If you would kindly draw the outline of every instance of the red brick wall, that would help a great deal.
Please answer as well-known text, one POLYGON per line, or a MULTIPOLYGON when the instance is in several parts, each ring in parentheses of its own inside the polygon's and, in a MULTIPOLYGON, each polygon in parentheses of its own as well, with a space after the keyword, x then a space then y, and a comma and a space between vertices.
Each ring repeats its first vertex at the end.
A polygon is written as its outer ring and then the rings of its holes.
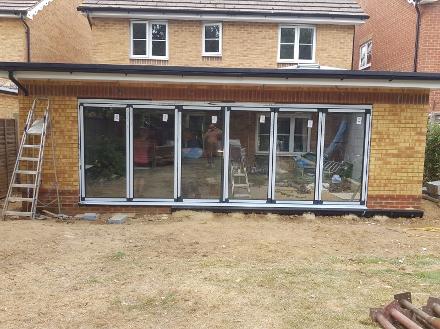
POLYGON ((416 13, 414 7, 405 0, 358 0, 363 9, 371 18, 364 24, 358 25, 355 31, 354 54, 353 69, 359 69, 359 53, 360 45, 371 39, 373 40, 372 61, 372 70, 401 71, 413 71, 413 66, 415 35, 416 13))
MULTIPOLYGON (((387 0, 385 4, 384 0, 357 0, 370 18, 366 23, 356 27, 355 34, 353 65, 354 70, 359 68, 359 50, 361 45, 368 40, 373 39, 372 62, 371 70, 400 71, 414 71, 414 65, 416 26, 416 9, 405 0, 387 0)), ((440 2, 421 6, 421 19, 418 68, 418 72, 440 72, 440 2)), ((440 111, 440 91, 432 91, 431 96, 431 111, 440 111)))
MULTIPOLYGON (((422 6, 421 15, 421 23, 419 51, 418 71, 423 72, 440 72, 440 2, 422 6)), ((431 111, 440 111, 440 91, 433 91, 431 94, 431 111)))

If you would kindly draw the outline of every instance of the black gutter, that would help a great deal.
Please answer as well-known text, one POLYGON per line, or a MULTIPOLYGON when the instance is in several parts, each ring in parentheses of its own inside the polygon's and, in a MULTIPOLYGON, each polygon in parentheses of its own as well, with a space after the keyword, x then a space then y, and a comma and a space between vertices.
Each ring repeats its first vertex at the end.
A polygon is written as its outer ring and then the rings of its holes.
POLYGON ((19 71, 28 72, 49 72, 74 73, 115 74, 151 75, 196 76, 229 77, 247 78, 252 77, 258 78, 299 79, 313 78, 320 79, 346 79, 363 80, 367 79, 372 80, 376 79, 381 80, 396 81, 400 80, 411 81, 440 81, 440 73, 402 72, 374 71, 344 70, 297 69, 269 69, 235 68, 197 67, 169 66, 135 65, 92 64, 49 63, 0 62, 0 70, 11 72, 19 71))
POLYGON ((12 91, 8 90, 0 89, 0 94, 4 94, 14 96, 18 96, 18 93, 16 91, 12 91))
POLYGON ((27 14, 28 11, 26 10, 0 10, 0 15, 4 14, 8 15, 17 16, 18 18, 22 16, 27 14))
POLYGON ((197 210, 208 211, 216 213, 224 213, 241 212, 247 214, 261 213, 263 214, 272 213, 284 215, 301 215, 307 213, 313 213, 319 216, 340 216, 353 214, 361 217, 370 218, 376 216, 386 216, 392 218, 422 218, 425 213, 421 210, 405 210, 371 209, 348 209, 344 208, 336 209, 323 209, 301 208, 288 208, 266 207, 262 207, 246 208, 230 206, 226 207, 190 206, 188 205, 174 205, 170 207, 172 212, 184 210, 197 210))
POLYGON ((358 13, 360 14, 341 14, 319 13, 305 13, 297 12, 275 11, 269 11, 265 10, 257 11, 250 11, 242 10, 244 11, 223 9, 212 10, 196 9, 178 9, 156 8, 129 8, 107 7, 103 6, 97 7, 91 7, 82 5, 82 6, 77 7, 77 10, 85 13, 102 12, 116 12, 130 15, 131 14, 148 13, 176 14, 205 15, 219 15, 219 14, 231 16, 237 16, 241 15, 246 16, 286 17, 297 18, 311 17, 322 18, 331 18, 336 19, 340 18, 347 19, 359 19, 364 20, 369 19, 369 15, 358 13))
POLYGON ((30 28, 26 21, 25 20, 25 16, 21 14, 20 19, 25 27, 26 41, 27 58, 27 62, 31 62, 31 52, 30 33, 30 28))
POLYGON ((9 71, 9 80, 13 82, 19 89, 20 90, 24 93, 25 96, 28 96, 29 94, 29 92, 26 87, 25 87, 17 80, 16 79, 13 72, 11 71, 9 71))
POLYGON ((420 31, 421 21, 420 2, 420 0, 416 0, 415 2, 416 16, 417 14, 416 25, 416 30, 415 45, 414 64, 414 72, 418 72, 418 67, 419 47, 420 31))

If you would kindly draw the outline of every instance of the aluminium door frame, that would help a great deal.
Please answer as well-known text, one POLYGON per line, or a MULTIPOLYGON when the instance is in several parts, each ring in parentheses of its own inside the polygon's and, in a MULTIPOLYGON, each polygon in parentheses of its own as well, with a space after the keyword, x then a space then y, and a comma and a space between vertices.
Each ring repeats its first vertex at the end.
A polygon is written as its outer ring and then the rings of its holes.
MULTIPOLYGON (((226 194, 228 198, 224 201, 232 204, 236 203, 237 204, 249 203, 250 204, 258 205, 272 203, 270 198, 272 191, 271 185, 270 183, 272 179, 271 172, 271 160, 271 151, 273 147, 273 115, 271 107, 251 106, 247 107, 240 105, 235 106, 229 106, 229 111, 228 126, 226 127, 228 137, 225 144, 227 147, 227 151, 225 147, 225 153, 228 152, 228 162, 225 161, 224 168, 225 166, 225 175, 226 179, 225 188, 226 194), (260 112, 270 114, 269 115, 271 121, 269 137, 268 168, 268 186, 267 190, 266 199, 229 199, 229 186, 230 174, 229 170, 230 138, 230 116, 231 112, 241 112, 239 111, 250 112, 260 112)), ((257 143, 258 135, 257 127, 255 130, 255 140, 257 143)), ((255 148, 255 156, 260 155, 255 148)), ((259 121, 256 117, 255 124, 258 124, 259 121)))
POLYGON ((334 105, 316 104, 299 105, 273 104, 269 106, 262 104, 232 103, 228 105, 224 103, 182 102, 174 101, 138 101, 130 100, 124 101, 118 100, 78 99, 79 151, 80 204, 127 204, 133 200, 133 204, 144 205, 195 205, 199 204, 225 206, 229 203, 244 208, 258 205, 262 206, 268 202, 264 200, 229 199, 229 152, 230 112, 241 110, 246 111, 271 112, 271 138, 269 155, 272 159, 269 163, 270 168, 269 173, 268 200, 272 206, 289 207, 312 206, 318 208, 327 207, 331 208, 343 206, 349 209, 358 209, 366 206, 368 191, 369 166, 371 147, 372 105, 334 105), (127 164, 126 172, 127 186, 126 198, 101 198, 97 197, 87 198, 86 194, 84 154, 84 107, 91 107, 114 108, 126 108, 126 145, 130 144, 126 150, 127 164), (174 109, 175 116, 174 181, 174 199, 133 199, 133 163, 132 159, 133 149, 133 114, 134 108, 165 108, 169 110, 174 109), (181 135, 182 111, 182 110, 219 110, 223 113, 225 126, 224 133, 223 182, 221 186, 223 190, 219 200, 213 199, 186 199, 182 203, 181 194, 181 135), (318 112, 318 130, 317 161, 315 177, 315 201, 281 201, 274 200, 275 190, 276 151, 275 118, 278 112, 318 112), (326 112, 339 113, 365 113, 365 129, 363 167, 362 173, 363 177, 360 202, 341 201, 334 202, 322 201, 322 185, 325 126, 326 112))
MULTIPOLYGON (((305 205, 312 205, 317 204, 317 200, 320 195, 318 191, 318 185, 319 173, 318 162, 315 166, 314 196, 313 200, 276 200, 276 173, 278 157, 275 149, 275 153, 271 155, 274 157, 274 167, 273 192, 274 197, 272 202, 276 204, 305 205)), ((317 144, 316 148, 317 160, 321 139, 321 122, 320 109, 316 108, 302 108, 301 106, 291 107, 286 107, 282 106, 277 108, 275 112, 276 118, 276 124, 278 121, 278 114, 290 114, 293 118, 295 113, 296 114, 308 113, 312 114, 314 113, 318 114, 317 127, 317 144)), ((278 133, 277 128, 274 133, 274 137, 277 142, 278 133)), ((308 134, 308 147, 310 146, 311 134, 308 134)), ((301 117, 306 118, 305 115, 301 117)), ((291 131, 290 133, 295 133, 291 131)))
POLYGON ((372 105, 364 105, 352 109, 345 107, 344 108, 338 107, 330 107, 324 110, 323 111, 323 116, 322 121, 323 125, 322 134, 322 147, 320 155, 320 183, 320 195, 319 204, 326 206, 365 206, 367 202, 368 186, 368 175, 369 171, 368 169, 370 157, 371 141, 372 113, 372 105), (326 201, 322 200, 323 179, 323 169, 325 136, 325 125, 327 113, 341 113, 350 114, 357 113, 365 115, 364 130, 363 157, 362 162, 363 166, 362 171, 362 178, 359 201, 326 201))
MULTIPOLYGON (((223 180, 220 184, 220 188, 221 190, 218 199, 205 199, 183 198, 182 193, 182 123, 183 113, 192 111, 196 112, 201 111, 211 111, 220 112, 221 115, 223 115, 223 122, 225 122, 225 106, 212 105, 208 104, 205 105, 201 104, 197 104, 193 106, 188 104, 177 106, 179 113, 179 121, 178 119, 179 131, 178 138, 176 139, 178 151, 178 168, 176 169, 178 174, 175 178, 177 186, 177 197, 175 200, 176 204, 185 204, 193 202, 204 203, 212 203, 221 204, 224 200, 224 188, 223 190, 224 184, 223 180)), ((224 174, 224 168, 222 168, 221 175, 222 177, 224 174)), ((223 144, 223 153, 225 153, 225 147, 223 144)), ((222 165, 224 166, 224 156, 222 165)))
POLYGON ((130 188, 133 194, 131 201, 136 202, 148 203, 167 202, 177 202, 178 185, 177 178, 178 174, 177 169, 178 165, 176 159, 177 159, 178 151, 177 149, 178 131, 176 130, 178 122, 179 107, 178 105, 156 104, 138 104, 134 103, 134 105, 130 105, 132 109, 131 114, 131 162, 131 175, 132 179, 130 188), (173 196, 170 198, 138 198, 134 197, 134 167, 133 138, 134 132, 133 123, 135 111, 137 109, 148 109, 155 110, 174 111, 174 152, 173 175, 173 196))
POLYGON ((127 149, 130 131, 131 129, 126 130, 129 125, 129 105, 121 103, 114 104, 108 103, 84 103, 79 100, 78 101, 79 145, 80 171, 79 175, 80 181, 80 203, 83 203, 88 200, 98 200, 103 203, 124 202, 130 201, 129 196, 130 191, 128 187, 130 183, 130 165, 128 164, 130 153, 129 146, 127 149), (126 123, 125 128, 126 150, 125 148, 126 164, 125 172, 126 174, 126 186, 125 197, 86 197, 85 168, 85 157, 84 153, 85 149, 84 122, 84 107, 107 108, 114 108, 125 109, 125 117, 126 123))

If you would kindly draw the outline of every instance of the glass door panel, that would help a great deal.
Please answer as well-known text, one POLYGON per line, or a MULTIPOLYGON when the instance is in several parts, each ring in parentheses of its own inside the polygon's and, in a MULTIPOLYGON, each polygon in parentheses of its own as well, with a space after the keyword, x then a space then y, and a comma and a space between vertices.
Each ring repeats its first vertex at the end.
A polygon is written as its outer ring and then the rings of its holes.
POLYGON ((155 109, 150 108, 146 109, 134 109, 133 116, 133 170, 134 198, 167 199, 173 199, 174 195, 174 159, 175 117, 174 110, 155 109))
POLYGON ((314 201, 316 168, 318 129, 318 113, 302 112, 279 112, 277 119, 276 163, 275 174, 275 200, 284 201, 314 201))
POLYGON ((223 151, 223 112, 220 110, 196 110, 186 109, 182 112, 181 131, 181 197, 184 199, 220 199, 222 191, 223 151))
POLYGON ((366 114, 362 113, 349 113, 331 112, 326 114, 325 129, 323 168, 322 201, 360 201, 361 196, 364 158, 365 133, 366 121, 366 114))
POLYGON ((229 200, 240 199, 267 200, 268 196, 269 170, 271 123, 271 116, 270 112, 264 112, 237 110, 231 110, 230 115, 229 148, 229 200))
POLYGON ((126 181, 127 183, 126 156, 126 108, 98 107, 83 107, 83 129, 84 139, 83 138, 84 157, 85 197, 92 198, 126 198, 127 194, 126 181))

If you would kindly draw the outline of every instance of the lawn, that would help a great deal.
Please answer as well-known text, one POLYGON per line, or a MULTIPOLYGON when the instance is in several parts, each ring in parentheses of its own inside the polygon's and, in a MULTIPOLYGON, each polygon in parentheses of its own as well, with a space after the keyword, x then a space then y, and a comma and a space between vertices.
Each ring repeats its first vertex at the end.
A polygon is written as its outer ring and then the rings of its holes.
POLYGON ((440 233, 421 230, 426 227, 440 227, 440 208, 425 202, 428 213, 426 219, 359 219, 352 216, 327 218, 323 217, 197 213, 184 211, 168 215, 149 216, 140 214, 123 225, 107 225, 103 223, 40 221, 0 221, 1 240, 0 245, 0 328, 278 328, 375 328, 368 316, 370 307, 377 307, 390 301, 394 293, 412 291, 415 304, 422 305, 430 295, 440 295, 440 233))

